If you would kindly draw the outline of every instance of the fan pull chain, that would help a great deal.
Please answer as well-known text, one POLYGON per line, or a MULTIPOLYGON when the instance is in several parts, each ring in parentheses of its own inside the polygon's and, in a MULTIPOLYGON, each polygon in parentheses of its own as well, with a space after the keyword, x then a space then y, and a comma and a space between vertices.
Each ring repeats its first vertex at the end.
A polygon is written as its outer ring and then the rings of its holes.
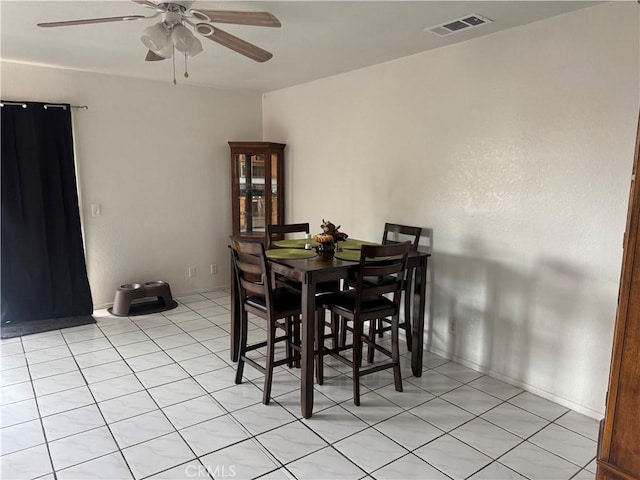
POLYGON ((184 78, 189 78, 187 62, 187 54, 185 51, 184 56, 185 70, 184 74, 184 78))
POLYGON ((173 84, 176 85, 177 85, 176 76, 175 55, 175 45, 173 48, 172 60, 173 70, 173 84))

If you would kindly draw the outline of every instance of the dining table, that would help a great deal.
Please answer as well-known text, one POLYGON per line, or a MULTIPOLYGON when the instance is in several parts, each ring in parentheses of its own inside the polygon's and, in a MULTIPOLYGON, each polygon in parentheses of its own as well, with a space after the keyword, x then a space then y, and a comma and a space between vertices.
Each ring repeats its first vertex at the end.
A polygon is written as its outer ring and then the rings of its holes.
MULTIPOLYGON (((350 239, 338 243, 338 250, 332 255, 317 255, 314 250, 305 250, 305 239, 292 239, 273 242, 279 248, 266 250, 269 267, 273 273, 298 281, 301 285, 302 304, 301 327, 301 413, 304 418, 311 418, 313 411, 314 374, 314 324, 316 312, 316 288, 319 283, 346 279, 356 271, 359 263, 360 249, 363 244, 375 245, 379 243, 350 239)), ((405 292, 405 302, 411 301, 410 309, 412 332, 411 367, 413 375, 419 378, 422 374, 427 274, 428 261, 430 253, 419 251, 409 251, 407 263, 408 275, 413 275, 412 292, 405 292)), ((231 308, 230 356, 232 361, 238 362, 242 304, 234 280, 231 284, 232 299, 231 308)))

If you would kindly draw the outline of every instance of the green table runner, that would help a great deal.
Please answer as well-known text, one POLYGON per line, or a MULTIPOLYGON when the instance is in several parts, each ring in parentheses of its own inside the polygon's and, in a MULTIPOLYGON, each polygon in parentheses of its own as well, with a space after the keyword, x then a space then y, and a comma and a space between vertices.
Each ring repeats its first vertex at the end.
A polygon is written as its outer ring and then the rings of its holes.
POLYGON ((380 245, 379 243, 360 240, 354 239, 350 239, 343 242, 338 242, 341 248, 345 250, 360 250, 363 245, 380 245))
MULTIPOLYGON (((344 241, 336 242, 336 247, 339 247, 344 250, 354 252, 354 257, 345 251, 346 257, 342 258, 337 255, 335 256, 344 260, 359 261, 359 252, 363 245, 381 245, 378 243, 355 239, 351 239, 344 241)), ((276 250, 286 250, 291 251, 300 249, 304 249, 306 243, 306 239, 287 239, 283 240, 274 241, 273 245, 281 248, 277 249, 273 249, 267 252, 273 252, 276 250)), ((271 258, 291 259, 300 258, 310 258, 314 255, 303 254, 303 256, 295 256, 295 253, 288 253, 280 252, 276 254, 268 255, 271 258), (279 255, 277 257, 273 255, 279 255)), ((310 246, 315 247, 319 244, 312 240, 310 246)))
MULTIPOLYGON (((283 240, 278 240, 273 242, 273 245, 282 248, 304 249, 306 241, 305 239, 287 239, 283 240)), ((312 246, 318 246, 317 242, 312 240, 311 243, 312 246)))
MULTIPOLYGON (((360 250, 363 245, 381 245, 378 243, 354 239, 350 239, 345 241, 336 242, 342 249, 349 250, 360 250)), ((298 249, 302 249, 305 247, 306 239, 286 239, 284 240, 273 241, 273 245, 281 248, 298 249)), ((313 240, 311 242, 311 246, 314 247, 319 244, 313 240)))

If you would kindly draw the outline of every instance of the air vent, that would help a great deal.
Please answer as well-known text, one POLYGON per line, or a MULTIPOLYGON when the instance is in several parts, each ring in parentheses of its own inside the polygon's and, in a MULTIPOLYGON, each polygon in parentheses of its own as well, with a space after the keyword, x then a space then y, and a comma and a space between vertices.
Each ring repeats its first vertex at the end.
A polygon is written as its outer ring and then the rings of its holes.
POLYGON ((455 33, 471 29, 491 22, 490 19, 474 13, 475 14, 470 14, 460 18, 448 21, 444 23, 433 27, 429 27, 424 29, 438 36, 446 36, 455 33))

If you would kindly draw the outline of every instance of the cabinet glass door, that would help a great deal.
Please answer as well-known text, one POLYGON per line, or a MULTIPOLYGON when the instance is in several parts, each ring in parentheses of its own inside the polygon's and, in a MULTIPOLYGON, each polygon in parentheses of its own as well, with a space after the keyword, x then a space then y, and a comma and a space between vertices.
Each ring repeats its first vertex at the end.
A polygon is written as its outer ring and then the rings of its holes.
POLYGON ((265 189, 266 185, 265 156, 262 154, 238 154, 236 157, 239 186, 238 184, 239 224, 239 231, 244 234, 250 234, 254 232, 263 234, 265 230, 266 204, 265 189))
POLYGON ((281 224, 284 219, 284 201, 285 197, 284 182, 284 152, 285 144, 269 142, 228 142, 232 152, 230 157, 232 180, 232 223, 233 235, 251 241, 256 241, 265 239, 267 225, 274 224, 281 224))
POLYGON ((279 196, 278 187, 279 181, 278 177, 279 173, 278 167, 279 159, 279 155, 276 153, 271 153, 271 167, 270 171, 271 175, 270 182, 271 180, 271 225, 279 225, 281 222, 278 217, 279 211, 278 204, 279 206, 279 196))

